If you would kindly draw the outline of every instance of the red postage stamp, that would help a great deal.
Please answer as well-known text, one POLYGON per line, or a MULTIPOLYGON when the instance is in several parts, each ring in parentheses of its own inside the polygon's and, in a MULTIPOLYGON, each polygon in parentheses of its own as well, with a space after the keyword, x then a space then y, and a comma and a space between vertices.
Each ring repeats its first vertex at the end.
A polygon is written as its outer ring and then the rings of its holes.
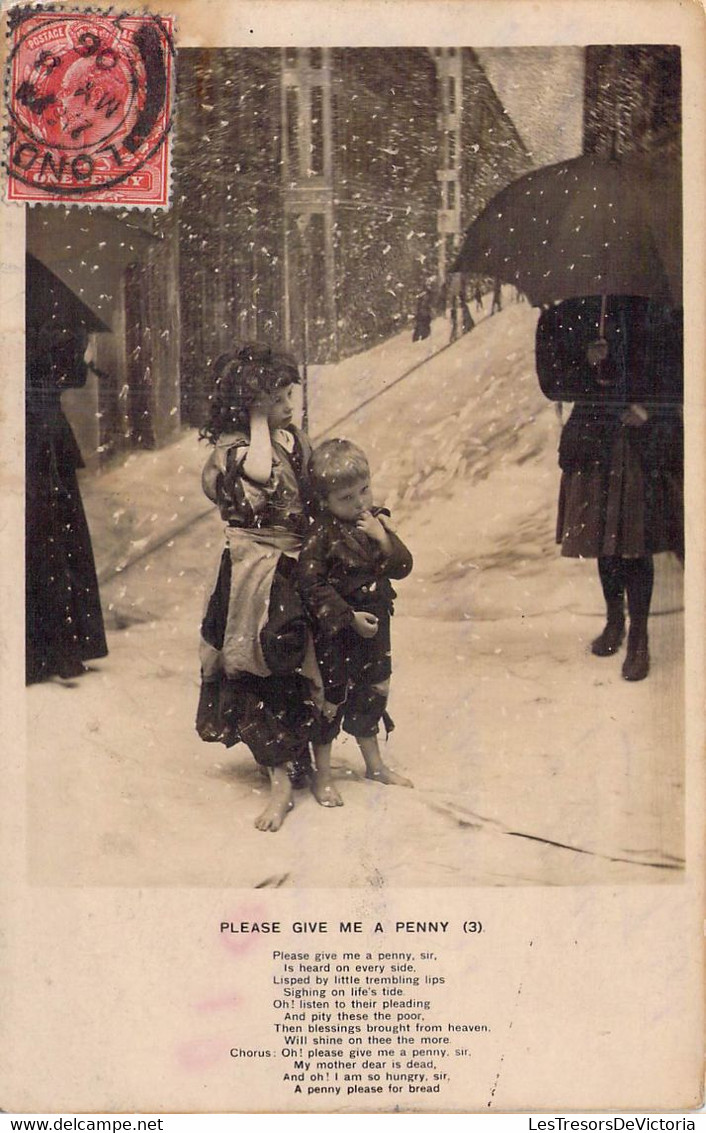
POLYGON ((54 11, 31 8, 10 15, 11 44, 7 90, 8 96, 7 200, 28 203, 66 202, 124 207, 168 207, 170 186, 170 151, 173 104, 174 51, 172 18, 147 15, 54 11))

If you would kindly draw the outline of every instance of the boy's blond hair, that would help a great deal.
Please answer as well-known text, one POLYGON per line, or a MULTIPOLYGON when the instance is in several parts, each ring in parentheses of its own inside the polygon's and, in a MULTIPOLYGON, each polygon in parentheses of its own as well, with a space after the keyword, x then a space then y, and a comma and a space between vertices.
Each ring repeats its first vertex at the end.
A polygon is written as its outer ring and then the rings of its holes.
POLYGON ((332 491, 350 486, 360 480, 370 476, 369 464, 365 453, 354 443, 341 437, 322 442, 314 451, 309 463, 309 469, 312 487, 319 499, 324 499, 332 491))

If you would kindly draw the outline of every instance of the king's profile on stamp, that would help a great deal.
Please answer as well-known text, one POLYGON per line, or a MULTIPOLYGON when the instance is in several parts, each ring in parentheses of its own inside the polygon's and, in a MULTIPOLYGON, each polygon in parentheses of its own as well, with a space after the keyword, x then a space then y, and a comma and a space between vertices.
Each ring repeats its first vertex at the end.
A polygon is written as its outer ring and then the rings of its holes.
POLYGON ((11 51, 8 63, 8 102, 9 128, 7 200, 22 203, 72 202, 123 207, 166 207, 169 202, 169 149, 172 114, 173 41, 171 17, 56 11, 35 8, 19 10, 11 17, 11 51))

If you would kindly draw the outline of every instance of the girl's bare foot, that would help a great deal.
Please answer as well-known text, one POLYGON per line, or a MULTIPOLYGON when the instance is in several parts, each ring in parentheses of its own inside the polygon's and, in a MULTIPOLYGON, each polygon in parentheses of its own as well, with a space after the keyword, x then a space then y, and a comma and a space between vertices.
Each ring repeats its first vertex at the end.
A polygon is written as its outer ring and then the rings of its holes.
POLYGON ((332 781, 330 777, 317 771, 313 776, 311 782, 311 786, 312 792, 318 803, 325 807, 335 807, 344 805, 342 798, 332 781))
POLYGON ((274 832, 279 830, 288 812, 293 809, 293 804, 290 799, 288 804, 283 805, 279 802, 273 799, 262 813, 258 817, 255 822, 255 826, 260 830, 274 832))
POLYGON ((271 783, 269 803, 265 809, 256 819, 255 825, 259 830, 274 832, 279 830, 287 814, 293 807, 291 782, 286 767, 278 767, 270 770, 270 777, 271 783))
POLYGON ((320 805, 327 807, 343 806, 343 800, 333 784, 331 772, 331 758, 332 742, 324 744, 314 744, 314 752, 315 770, 311 783, 312 792, 320 805))
POLYGON ((388 785, 397 785, 412 788, 413 784, 411 780, 397 773, 381 761, 378 767, 366 767, 366 778, 388 785))

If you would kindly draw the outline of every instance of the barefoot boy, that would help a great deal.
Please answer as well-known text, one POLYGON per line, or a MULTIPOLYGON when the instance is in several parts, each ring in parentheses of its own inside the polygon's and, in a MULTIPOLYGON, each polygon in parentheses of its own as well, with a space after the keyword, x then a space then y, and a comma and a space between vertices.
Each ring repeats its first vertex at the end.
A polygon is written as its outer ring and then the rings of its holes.
POLYGON ((360 448, 345 439, 326 441, 315 450, 310 462, 311 484, 319 506, 319 514, 306 539, 299 560, 299 585, 305 604, 313 618, 317 657, 324 685, 325 703, 322 717, 314 726, 313 743, 316 767, 312 790, 321 806, 342 806, 342 800, 332 782, 330 764, 332 742, 342 727, 356 738, 365 762, 367 777, 383 783, 412 786, 410 781, 391 770, 381 759, 377 736, 379 722, 385 712, 391 672, 390 622, 395 594, 389 580, 405 578, 412 569, 412 555, 391 529, 385 512, 373 507, 368 460, 360 448))

